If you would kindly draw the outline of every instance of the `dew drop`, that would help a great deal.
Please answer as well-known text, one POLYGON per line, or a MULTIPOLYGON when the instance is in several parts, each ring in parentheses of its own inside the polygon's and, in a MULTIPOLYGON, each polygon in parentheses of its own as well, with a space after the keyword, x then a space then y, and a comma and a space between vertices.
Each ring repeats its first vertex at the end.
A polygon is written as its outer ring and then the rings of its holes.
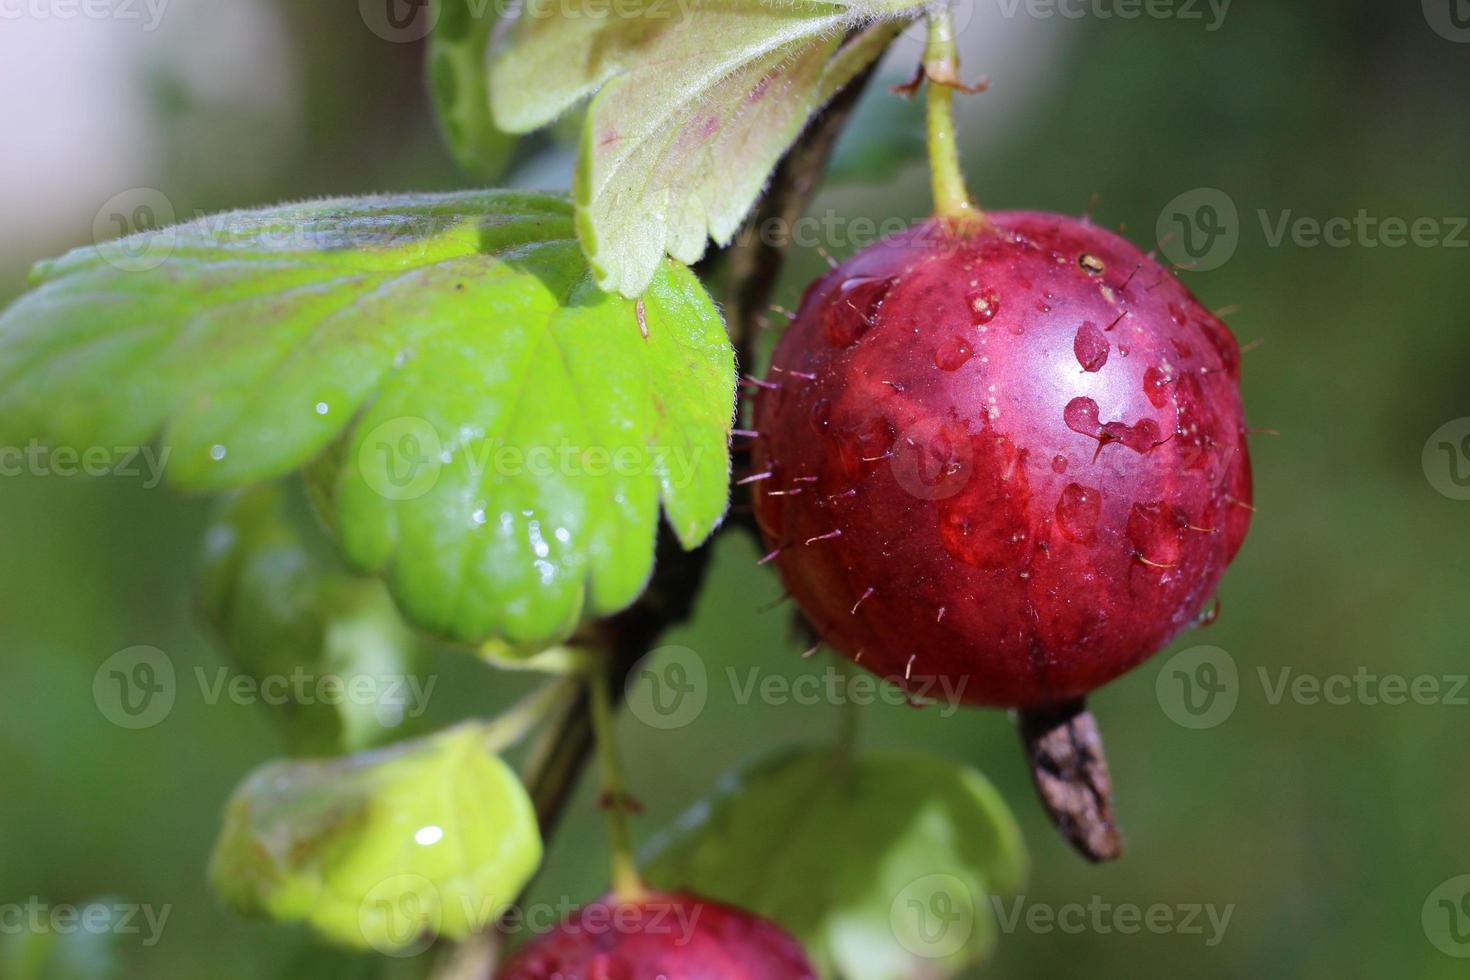
POLYGON ((1065 473, 1068 467, 1068 460, 1064 455, 1058 454, 1051 460, 1051 467, 1054 473, 1060 474, 1065 473))
POLYGON ((221 461, 227 456, 227 450, 225 446, 221 444, 215 444, 210 448, 209 453, 210 458, 215 461, 221 461))
POLYGON ((831 344, 844 348, 852 346, 877 324, 880 309, 896 280, 891 278, 856 277, 843 282, 827 302, 823 316, 824 325, 831 344))
POLYGON ((967 298, 973 325, 980 326, 988 323, 994 319, 1000 308, 1000 300, 997 292, 989 287, 970 291, 967 298))
POLYGON ((1097 489, 1070 482, 1062 491, 1055 509, 1057 524, 1067 538, 1076 542, 1083 542, 1090 539, 1097 525, 1101 508, 1101 493, 1097 489))
POLYGON ((933 359, 935 366, 944 371, 955 371, 969 360, 973 355, 973 351, 968 342, 962 337, 956 336, 950 338, 941 344, 934 352, 933 359))
POLYGON ((1166 568, 1178 564, 1183 552, 1184 536, 1189 523, 1185 514, 1177 505, 1161 501, 1147 503, 1136 503, 1132 506, 1127 525, 1127 535, 1137 555, 1156 568, 1166 568))
POLYGON ((1110 345, 1103 333, 1093 321, 1085 321, 1077 331, 1073 345, 1074 353, 1083 371, 1088 372, 1097 372, 1106 364, 1110 350, 1110 345))
POLYGON ((1151 366, 1145 370, 1143 382, 1144 393, 1152 404, 1157 408, 1163 408, 1168 399, 1167 387, 1175 380, 1156 366, 1151 366))
POLYGON ((316 403, 314 407, 316 414, 320 416, 324 416, 328 414, 330 410, 328 403, 322 401, 316 403))

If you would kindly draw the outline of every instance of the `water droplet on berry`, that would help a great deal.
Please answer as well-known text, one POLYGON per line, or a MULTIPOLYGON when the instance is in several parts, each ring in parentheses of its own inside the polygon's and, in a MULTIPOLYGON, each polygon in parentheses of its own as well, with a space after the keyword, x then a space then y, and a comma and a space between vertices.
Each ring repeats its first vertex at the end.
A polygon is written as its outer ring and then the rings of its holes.
POLYGON ((836 346, 845 348, 853 345, 877 324, 879 310, 896 280, 892 278, 857 277, 845 281, 839 286, 835 295, 826 302, 823 318, 829 340, 836 346))
POLYGON ((1143 381, 1144 393, 1155 407, 1160 408, 1164 407, 1168 398, 1167 388, 1175 380, 1156 366, 1151 366, 1145 370, 1143 381))
POLYGON ((1073 343, 1074 353, 1083 371, 1088 372, 1098 372, 1106 363, 1110 349, 1110 344, 1102 332, 1093 321, 1085 321, 1078 330, 1073 343))
POLYGON ((971 291, 967 296, 973 326, 981 326, 993 320, 1000 308, 1000 300, 996 291, 990 287, 971 291))
POLYGON ((1066 537, 1073 541, 1082 542, 1089 540, 1094 532, 1100 515, 1101 503, 1101 493, 1097 489, 1070 482, 1062 491, 1055 508, 1057 525, 1066 537))
POLYGON ((935 366, 944 371, 955 371, 973 356, 973 351, 969 344, 964 338, 956 336, 950 338, 941 344, 934 352, 933 359, 935 366))

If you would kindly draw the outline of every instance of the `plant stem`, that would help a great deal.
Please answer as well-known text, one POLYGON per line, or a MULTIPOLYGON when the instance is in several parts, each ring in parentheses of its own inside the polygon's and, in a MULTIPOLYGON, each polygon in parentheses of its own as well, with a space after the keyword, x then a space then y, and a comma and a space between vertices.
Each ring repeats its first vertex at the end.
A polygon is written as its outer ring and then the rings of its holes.
POLYGON ((960 165, 953 111, 954 91, 959 84, 959 64, 951 12, 946 5, 931 10, 928 15, 929 29, 923 70, 929 81, 927 108, 927 136, 936 214, 941 218, 964 219, 979 216, 980 212, 970 198, 960 165))
POLYGON ((861 722, 861 709, 852 696, 852 681, 857 668, 843 656, 839 660, 839 669, 846 683, 838 707, 838 723, 835 743, 838 754, 844 765, 850 767, 857 755, 861 722))
POLYGON ((496 718, 486 726, 485 737, 488 751, 497 753, 519 742, 536 727, 557 711, 558 707, 574 698, 577 680, 569 678, 556 678, 543 684, 496 718))
POLYGON ((602 779, 603 805, 606 810, 612 869, 611 877, 613 893, 622 901, 631 902, 641 899, 647 890, 637 869, 628 817, 631 800, 617 745, 611 690, 611 668, 594 671, 591 680, 592 721, 596 737, 602 779))

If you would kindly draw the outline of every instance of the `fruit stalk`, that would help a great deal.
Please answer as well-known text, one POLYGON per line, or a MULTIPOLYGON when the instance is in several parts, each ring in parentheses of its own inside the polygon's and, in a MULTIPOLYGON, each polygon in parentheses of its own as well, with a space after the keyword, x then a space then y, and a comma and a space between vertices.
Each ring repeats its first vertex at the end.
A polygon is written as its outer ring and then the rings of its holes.
POLYGON ((628 815, 634 804, 628 789, 618 752, 614 729, 614 715, 611 688, 611 668, 593 669, 591 680, 591 707, 602 779, 602 799, 606 811, 611 855, 611 878, 613 893, 620 901, 633 902, 641 900, 647 891, 636 866, 628 815))
POLYGON ((1059 706, 1019 711, 1018 726, 1037 790, 1045 807, 1061 834, 1087 859, 1099 863, 1118 859, 1122 852, 1121 835, 1114 820, 1111 781, 1098 726, 1082 698, 1059 706))
POLYGON ((959 86, 959 63, 952 16, 947 5, 930 10, 928 17, 928 38, 923 71, 929 82, 927 105, 927 138, 936 216, 948 219, 972 218, 981 214, 969 195, 960 164, 953 110, 954 93, 959 86))

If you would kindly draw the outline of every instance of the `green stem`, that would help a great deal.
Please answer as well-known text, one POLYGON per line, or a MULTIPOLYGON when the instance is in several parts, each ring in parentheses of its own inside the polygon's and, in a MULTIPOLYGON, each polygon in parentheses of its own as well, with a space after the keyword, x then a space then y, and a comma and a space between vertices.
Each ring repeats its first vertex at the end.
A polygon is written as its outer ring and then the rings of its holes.
POLYGON ((835 744, 836 751, 843 765, 849 767, 857 757, 861 716, 861 709, 852 696, 853 681, 858 668, 845 658, 839 658, 839 667, 845 682, 843 694, 838 705, 838 722, 835 744))
POLYGON ((612 870, 612 892, 623 902, 639 901, 647 892, 636 865, 628 816, 629 794, 618 751, 614 727, 610 677, 611 669, 598 669, 592 673, 591 707, 602 778, 603 801, 606 807, 612 870))
POLYGON ((932 9, 928 15, 929 28, 924 63, 924 72, 929 82, 927 109, 927 136, 935 207, 938 217, 953 219, 977 217, 982 214, 971 200, 960 166, 953 111, 954 94, 959 82, 959 63, 951 14, 948 6, 932 9))
POLYGON ((578 682, 573 679, 557 678, 543 684, 486 725, 484 732, 487 748, 491 751, 497 753, 521 741, 535 728, 555 711, 558 705, 567 700, 574 692, 578 682))

